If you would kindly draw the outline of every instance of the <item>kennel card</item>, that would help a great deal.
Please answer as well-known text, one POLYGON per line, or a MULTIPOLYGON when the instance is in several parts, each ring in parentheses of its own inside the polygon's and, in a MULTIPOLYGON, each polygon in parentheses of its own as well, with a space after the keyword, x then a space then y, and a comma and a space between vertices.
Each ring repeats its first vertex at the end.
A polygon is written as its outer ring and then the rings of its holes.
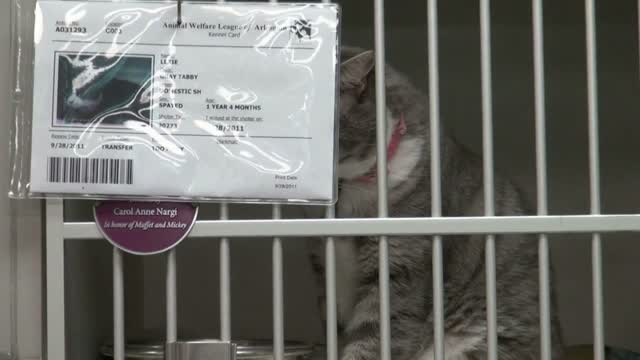
POLYGON ((330 203, 335 201, 335 162, 339 11, 336 5, 244 3, 222 4, 200 1, 185 1, 182 6, 182 22, 178 24, 177 2, 155 1, 82 1, 40 0, 36 6, 34 87, 30 194, 90 197, 147 197, 151 199, 182 199, 330 203))

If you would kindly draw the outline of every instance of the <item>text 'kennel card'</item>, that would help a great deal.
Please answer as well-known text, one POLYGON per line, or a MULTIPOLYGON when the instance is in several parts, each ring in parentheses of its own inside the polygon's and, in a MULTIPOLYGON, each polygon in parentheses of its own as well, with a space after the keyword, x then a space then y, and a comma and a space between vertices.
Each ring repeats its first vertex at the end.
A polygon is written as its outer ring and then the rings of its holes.
POLYGON ((144 1, 76 1, 40 0, 36 6, 34 88, 32 136, 31 194, 109 196, 287 202, 292 201, 327 203, 335 200, 335 149, 338 60, 339 11, 336 5, 312 4, 218 4, 200 1, 184 2, 180 25, 176 2, 144 1))

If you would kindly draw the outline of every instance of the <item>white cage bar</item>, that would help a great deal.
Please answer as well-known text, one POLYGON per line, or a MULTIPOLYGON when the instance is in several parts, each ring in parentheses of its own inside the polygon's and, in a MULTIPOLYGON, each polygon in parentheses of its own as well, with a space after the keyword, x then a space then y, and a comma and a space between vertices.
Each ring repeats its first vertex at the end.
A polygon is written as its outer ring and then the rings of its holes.
MULTIPOLYGON (((221 333, 220 338, 224 341, 231 341, 231 292, 230 259, 230 248, 229 239, 223 236, 220 240, 220 316, 221 326, 220 324, 221 333)), ((224 203, 220 205, 220 220, 229 220, 229 209, 228 204, 224 203)))
MULTIPOLYGON (((64 227, 71 224, 64 225, 63 208, 63 202, 60 200, 47 200, 45 213, 46 219, 46 271, 45 275, 46 281, 46 351, 48 359, 65 359, 66 349, 65 324, 65 303, 64 246, 65 241, 64 232, 64 227)), ((92 225, 97 232, 98 230, 95 224, 92 225)))
MULTIPOLYGON (((598 108, 597 56, 596 37, 596 12, 594 0, 585 0, 587 64, 588 104, 589 126, 589 149, 590 183, 591 214, 601 214, 600 185, 599 145, 598 108)), ((594 348, 594 360, 604 360, 604 332, 602 263, 601 236, 599 232, 594 232, 592 236, 592 256, 593 306, 594 348)))
MULTIPOLYGON (((229 220, 225 221, 209 220, 197 221, 190 235, 191 238, 226 237, 232 238, 245 237, 255 238, 279 236, 284 237, 323 237, 332 236, 336 237, 365 236, 437 235, 502 234, 538 234, 541 230, 548 234, 566 233, 621 232, 640 232, 640 215, 625 215, 565 215, 531 216, 472 217, 410 218, 391 218, 379 219, 373 218, 351 219, 298 219, 276 220, 229 220)), ((97 240, 103 238, 93 222, 68 222, 60 225, 60 236, 70 240, 97 240)))
POLYGON ((176 249, 172 249, 167 255, 166 291, 166 342, 173 342, 177 341, 177 278, 176 249))
MULTIPOLYGON (((326 305, 327 309, 326 330, 327 360, 338 360, 337 308, 336 279, 336 250, 334 237, 330 236, 326 238, 325 252, 326 260, 325 282, 326 280, 326 305)), ((335 208, 329 205, 326 212, 326 218, 331 219, 335 217, 335 208)))
MULTIPOLYGON (((374 27, 375 49, 375 83, 377 134, 377 177, 378 199, 378 218, 388 218, 387 158, 387 117, 385 68, 386 64, 385 53, 385 43, 384 0, 374 0, 374 27)), ((380 360, 391 360, 390 296, 389 291, 389 247, 387 235, 383 234, 379 237, 379 257, 380 335, 380 360)))
MULTIPOLYGON (((427 4, 428 10, 428 62, 430 119, 431 167, 431 198, 426 200, 431 202, 431 218, 437 218, 441 216, 442 207, 441 202, 440 128, 439 64, 438 45, 438 0, 429 0, 427 4)), ((432 237, 433 304, 434 358, 438 360, 444 360, 445 353, 444 344, 444 310, 443 259, 442 238, 439 234, 432 237)))
MULTIPOLYGON (((533 20, 534 68, 534 75, 536 146, 537 214, 545 217, 548 213, 548 206, 546 146, 546 106, 544 72, 544 39, 543 16, 543 0, 534 0, 532 8, 533 20)), ((541 358, 545 360, 551 360, 551 329, 550 296, 549 251, 548 238, 546 234, 539 234, 538 254, 539 258, 539 292, 540 326, 540 350, 541 358)))
MULTIPOLYGON (((537 216, 495 216, 494 199, 493 120, 491 50, 491 0, 480 0, 480 38, 481 48, 485 217, 442 218, 440 166, 440 111, 438 51, 438 0, 427 0, 431 155, 431 218, 388 218, 386 139, 387 126, 384 76, 385 52, 384 0, 374 0, 374 20, 376 76, 378 218, 362 219, 335 219, 334 207, 326 207, 325 219, 282 219, 281 206, 274 205, 272 220, 230 220, 228 204, 220 204, 220 220, 196 221, 190 238, 220 238, 220 296, 221 340, 231 340, 230 239, 240 237, 271 238, 273 279, 273 342, 275 359, 282 360, 284 355, 283 264, 282 237, 325 237, 327 321, 327 360, 338 360, 335 237, 364 236, 379 236, 380 336, 380 356, 382 360, 391 360, 391 337, 389 283, 389 236, 424 235, 433 237, 433 265, 434 359, 443 360, 445 355, 444 334, 442 235, 485 235, 486 248, 488 359, 498 359, 497 340, 495 265, 495 235, 525 233, 539 235, 541 359, 551 360, 551 326, 549 274, 549 233, 592 233, 592 249, 594 340, 594 358, 604 360, 602 257, 601 233, 622 232, 640 232, 640 215, 601 215, 600 193, 596 29, 595 0, 585 0, 589 126, 589 150, 591 215, 548 215, 547 190, 543 0, 532 0, 534 48, 537 208, 537 216)), ((94 222, 64 222, 62 200, 46 200, 46 245, 46 353, 48 359, 65 359, 64 240, 86 240, 103 239, 94 222)), ((113 263, 114 359, 123 360, 125 347, 123 265, 121 252, 113 248, 113 263)), ((166 290, 167 304, 166 341, 174 341, 178 338, 177 329, 176 249, 167 254, 166 290)))
MULTIPOLYGON (((283 282, 283 255, 282 242, 280 237, 273 237, 272 250, 273 262, 272 266, 273 278, 273 335, 274 357, 276 360, 280 360, 284 359, 284 327, 283 282)), ((282 217, 280 205, 273 205, 273 219, 276 220, 282 217)))
POLYGON ((114 329, 113 350, 114 360, 124 360, 125 350, 125 316, 124 303, 125 299, 124 284, 123 255, 122 251, 114 247, 113 250, 113 323, 114 329))
MULTIPOLYGON (((326 306, 326 360, 338 360, 338 332, 337 309, 336 261, 336 255, 335 238, 331 236, 327 236, 325 242, 325 280, 326 292, 325 296, 326 306)), ((335 219, 335 207, 331 205, 326 207, 325 217, 328 219, 335 219)), ((325 5, 332 2, 329 0, 321 0, 325 5)))
MULTIPOLYGON (((229 239, 223 236, 220 240, 219 250, 220 254, 220 318, 220 339, 224 341, 231 341, 232 337, 231 312, 231 293, 230 246, 229 239)), ((220 220, 229 220, 229 205, 223 202, 220 206, 220 220)), ((217 2, 221 4, 225 2, 225 0, 217 0, 217 2)))
MULTIPOLYGON (((284 360, 284 315, 283 282, 283 256, 282 243, 280 237, 274 237, 272 247, 273 263, 272 267, 273 275, 273 351, 275 360, 284 360)), ((281 219, 281 205, 273 205, 272 211, 274 220, 281 219)), ((270 3, 276 4, 279 0, 269 0, 270 3)))
MULTIPOLYGON (((493 131, 493 110, 491 48, 491 5, 490 0, 480 0, 481 54, 483 129, 483 158, 484 208, 485 216, 495 216, 495 211, 493 131)), ((487 360, 497 360, 498 356, 497 341, 497 301, 496 278, 496 260, 495 237, 492 233, 485 236, 485 266, 487 313, 487 360)))

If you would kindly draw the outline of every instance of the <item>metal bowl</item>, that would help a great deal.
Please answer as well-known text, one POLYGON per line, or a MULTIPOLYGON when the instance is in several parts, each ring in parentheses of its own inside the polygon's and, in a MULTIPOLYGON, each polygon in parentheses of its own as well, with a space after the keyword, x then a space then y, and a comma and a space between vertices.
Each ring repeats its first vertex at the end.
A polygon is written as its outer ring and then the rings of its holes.
MULTIPOLYGON (((274 359, 273 352, 273 346, 271 341, 234 340, 233 342, 236 346, 236 360, 270 360, 274 359)), ((165 343, 150 343, 148 344, 127 344, 125 348, 125 359, 145 360, 152 359, 156 360, 165 359, 165 343)), ((309 360, 314 350, 313 347, 300 342, 285 342, 284 357, 285 360, 309 360)), ((111 343, 100 347, 100 353, 104 359, 113 359, 113 347, 111 343)), ((218 340, 194 340, 192 341, 180 341, 180 343, 188 345, 189 343, 198 344, 209 341, 214 342, 218 340)), ((213 360, 211 359, 201 359, 204 360, 213 360)))
MULTIPOLYGON (((262 360, 267 359, 273 359, 273 343, 270 341, 233 341, 237 345, 236 352, 236 359, 258 359, 262 360)), ((299 342, 286 342, 284 350, 284 358, 288 360, 297 360, 308 359, 311 355, 313 351, 313 347, 299 342)))
MULTIPOLYGON (((125 359, 134 359, 138 360, 143 359, 164 359, 164 353, 165 345, 158 343, 150 343, 148 344, 127 344, 125 348, 125 359)), ((103 359, 113 359, 113 344, 106 344, 100 347, 100 354, 103 359)))

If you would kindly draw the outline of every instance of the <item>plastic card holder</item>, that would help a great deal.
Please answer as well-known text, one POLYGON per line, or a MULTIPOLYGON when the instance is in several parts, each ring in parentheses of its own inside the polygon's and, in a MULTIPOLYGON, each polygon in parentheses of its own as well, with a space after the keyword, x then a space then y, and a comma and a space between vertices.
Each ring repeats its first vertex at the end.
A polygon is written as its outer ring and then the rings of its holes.
POLYGON ((86 1, 38 0, 34 10, 34 26, 16 30, 15 57, 17 99, 13 132, 12 197, 119 198, 150 200, 258 202, 331 204, 336 201, 336 162, 340 10, 336 4, 215 3, 203 1, 168 2, 164 1, 86 1), (21 46, 28 47, 25 38, 33 38, 33 51, 23 52, 21 46))

